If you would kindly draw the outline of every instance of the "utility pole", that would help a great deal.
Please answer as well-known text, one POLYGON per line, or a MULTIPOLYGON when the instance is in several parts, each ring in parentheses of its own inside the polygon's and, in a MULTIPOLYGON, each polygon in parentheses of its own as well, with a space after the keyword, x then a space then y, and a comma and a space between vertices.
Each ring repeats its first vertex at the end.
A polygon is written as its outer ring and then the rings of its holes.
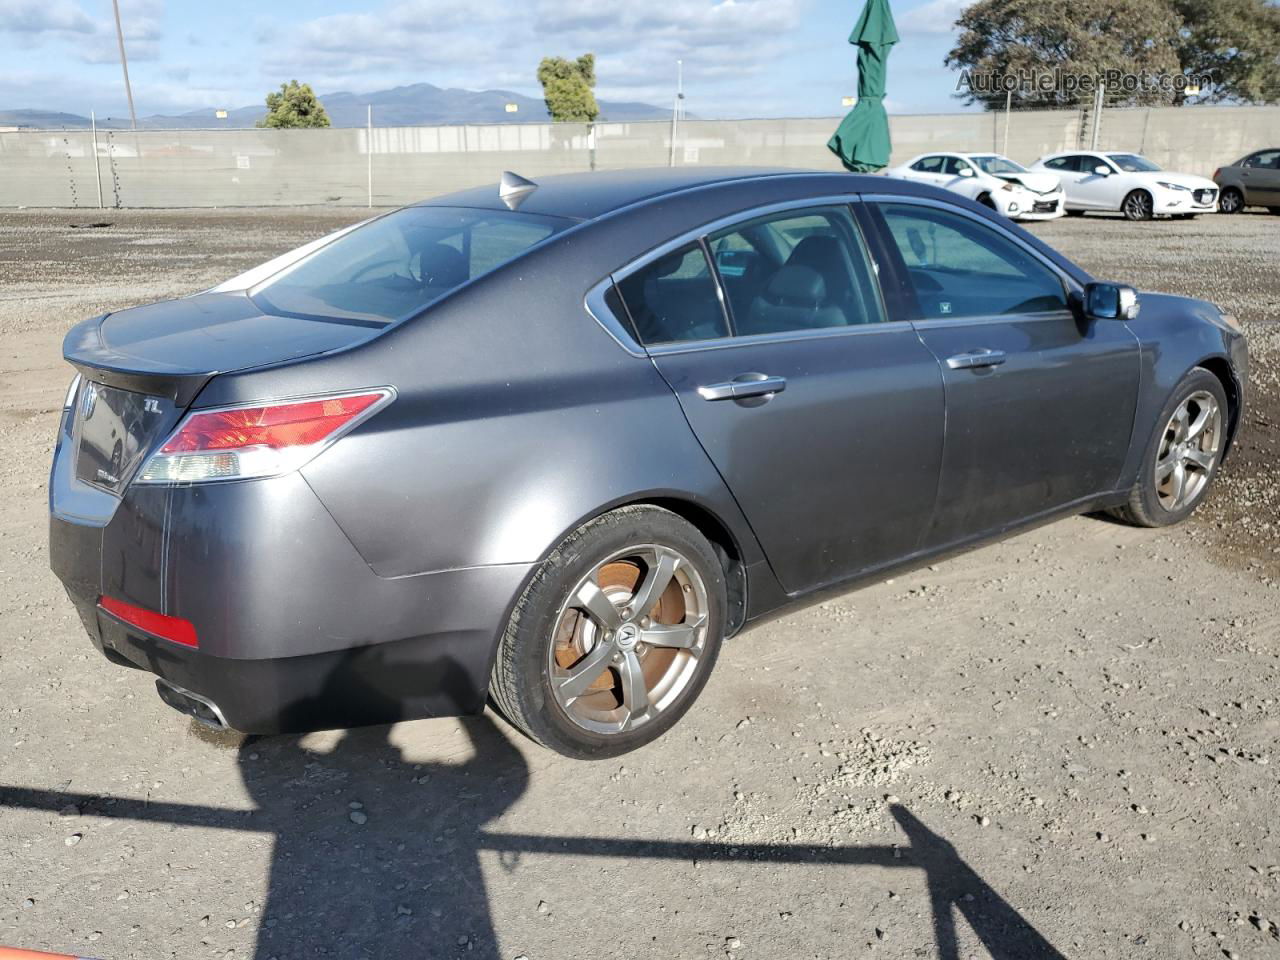
POLYGON ((92 146, 94 157, 95 177, 98 205, 99 209, 104 208, 103 198, 99 156, 98 151, 98 142, 96 122, 96 111, 91 109, 92 146))
POLYGON ((122 69, 130 113, 132 129, 137 130, 136 115, 129 77, 123 32, 121 22, 119 0, 112 0, 122 69))
POLYGON ((1104 100, 1104 86, 1099 82, 1095 95, 1091 134, 1091 144, 1090 149, 1095 151, 1099 150, 1100 132, 1104 100))
POLYGON ((678 74, 677 91, 673 107, 671 131, 671 139, 669 161, 669 166, 674 167, 676 163, 676 146, 679 122, 683 109, 684 96, 683 91, 683 60, 677 60, 678 74))
POLYGON ((1004 139, 1002 155, 1008 157, 1009 141, 1009 132, 1011 116, 1011 111, 1012 89, 1007 91, 1006 100, 1006 121, 1004 131, 1004 139))

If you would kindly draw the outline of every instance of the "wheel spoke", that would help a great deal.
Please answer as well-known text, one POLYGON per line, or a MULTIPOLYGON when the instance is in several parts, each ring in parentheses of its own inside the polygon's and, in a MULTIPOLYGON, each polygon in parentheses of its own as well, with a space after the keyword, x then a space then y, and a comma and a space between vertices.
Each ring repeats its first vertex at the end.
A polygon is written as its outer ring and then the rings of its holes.
POLYGON ((1172 507, 1176 509, 1181 503, 1186 487, 1186 469, 1184 463, 1179 461, 1176 465, 1172 473, 1171 481, 1172 485, 1170 494, 1172 503, 1172 507))
POLYGON ((1179 462, 1177 457, 1170 454, 1157 463, 1155 473, 1157 482, 1163 482, 1175 468, 1179 462))
POLYGON ((680 649, 692 649, 697 643, 700 629, 705 622, 705 617, 698 617, 695 621, 676 624, 655 624, 641 631, 640 640, 653 646, 680 649))
POLYGON ((633 617, 638 618, 645 616, 656 606, 679 566, 679 558, 674 554, 661 548, 656 548, 654 562, 648 571, 642 583, 638 586, 629 603, 633 617))
POLYGON ((553 679, 557 696, 562 703, 567 705, 579 697, 583 696, 605 669, 613 652, 613 643, 600 642, 577 664, 571 668, 567 676, 553 679))
POLYGON ((575 597, 575 605, 586 611, 595 621, 609 631, 616 631, 622 623, 621 613, 595 582, 588 580, 579 588, 575 597))
POLYGON ((623 703, 627 710, 625 725, 630 726, 636 718, 648 709, 648 692, 640 662, 634 651, 628 651, 619 667, 623 703))
POLYGON ((1212 468, 1215 458, 1215 453, 1204 451, 1194 447, 1187 450, 1186 457, 1189 465, 1193 465, 1198 467, 1206 472, 1212 468))
POLYGON ((1216 411, 1207 404, 1202 404, 1198 414, 1194 420, 1188 425, 1185 439, 1190 440, 1194 440, 1198 438, 1204 430, 1216 411))
POLYGON ((1189 417, 1189 412, 1185 404, 1178 408, 1172 419, 1172 424, 1174 428, 1174 438, 1175 442, 1181 442, 1185 440, 1189 417))

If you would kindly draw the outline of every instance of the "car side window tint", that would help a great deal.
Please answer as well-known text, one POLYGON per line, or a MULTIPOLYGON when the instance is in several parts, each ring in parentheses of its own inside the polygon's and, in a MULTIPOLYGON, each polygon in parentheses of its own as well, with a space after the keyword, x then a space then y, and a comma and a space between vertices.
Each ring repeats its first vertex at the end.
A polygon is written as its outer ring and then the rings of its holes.
POLYGON ((947 175, 954 176, 962 176, 964 170, 971 169, 969 164, 964 161, 954 157, 947 157, 944 171, 947 175))
POLYGON ((1057 157, 1045 162, 1046 168, 1068 172, 1078 171, 1078 165, 1075 157, 1057 157))
POLYGON ((913 164, 912 169, 919 172, 938 173, 942 172, 944 158, 937 156, 930 156, 922 159, 913 164))
POLYGON ((878 207, 904 262, 924 318, 931 319, 1030 314, 1060 311, 1067 309, 1066 291, 1058 275, 997 229, 943 209, 916 205, 885 203, 878 207))
POLYGON ((728 336, 728 326, 711 269, 700 245, 693 243, 655 260, 620 281, 618 286, 637 334, 645 345, 716 339, 728 336))
POLYGON ((1275 168, 1280 167, 1280 151, 1264 151, 1249 158, 1244 165, 1249 167, 1260 168, 1275 168))
POLYGON ((708 238, 730 306, 736 335, 744 336, 883 322, 884 317, 868 256, 847 207, 833 207, 771 215, 736 225, 708 238))

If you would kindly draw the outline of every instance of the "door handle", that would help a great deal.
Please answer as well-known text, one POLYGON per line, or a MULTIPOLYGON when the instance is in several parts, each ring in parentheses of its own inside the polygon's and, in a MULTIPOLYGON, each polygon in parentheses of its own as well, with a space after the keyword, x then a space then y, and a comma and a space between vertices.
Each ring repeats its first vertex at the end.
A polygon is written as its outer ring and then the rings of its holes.
POLYGON ((974 369, 1001 365, 1006 362, 1007 356, 1004 351, 998 350, 983 349, 975 351, 956 355, 946 359, 947 366, 951 369, 974 369))
POLYGON ((705 400, 714 401, 760 397, 771 397, 786 390, 786 378, 761 374, 744 374, 731 381, 697 387, 697 392, 705 400))

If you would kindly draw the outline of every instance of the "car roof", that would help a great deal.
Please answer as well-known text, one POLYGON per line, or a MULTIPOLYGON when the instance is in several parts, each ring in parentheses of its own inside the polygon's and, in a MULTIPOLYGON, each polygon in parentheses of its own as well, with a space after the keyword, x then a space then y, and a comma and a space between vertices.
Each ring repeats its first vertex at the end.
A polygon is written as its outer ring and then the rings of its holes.
MULTIPOLYGON (((538 187, 518 205, 521 213, 563 217, 578 220, 592 220, 642 202, 744 181, 810 177, 818 181, 831 179, 833 192, 854 192, 872 190, 883 185, 883 179, 839 172, 772 167, 677 167, 587 172, 530 178, 538 187)), ((506 205, 499 196, 498 185, 494 184, 424 200, 419 206, 443 206, 506 210, 506 205)))

